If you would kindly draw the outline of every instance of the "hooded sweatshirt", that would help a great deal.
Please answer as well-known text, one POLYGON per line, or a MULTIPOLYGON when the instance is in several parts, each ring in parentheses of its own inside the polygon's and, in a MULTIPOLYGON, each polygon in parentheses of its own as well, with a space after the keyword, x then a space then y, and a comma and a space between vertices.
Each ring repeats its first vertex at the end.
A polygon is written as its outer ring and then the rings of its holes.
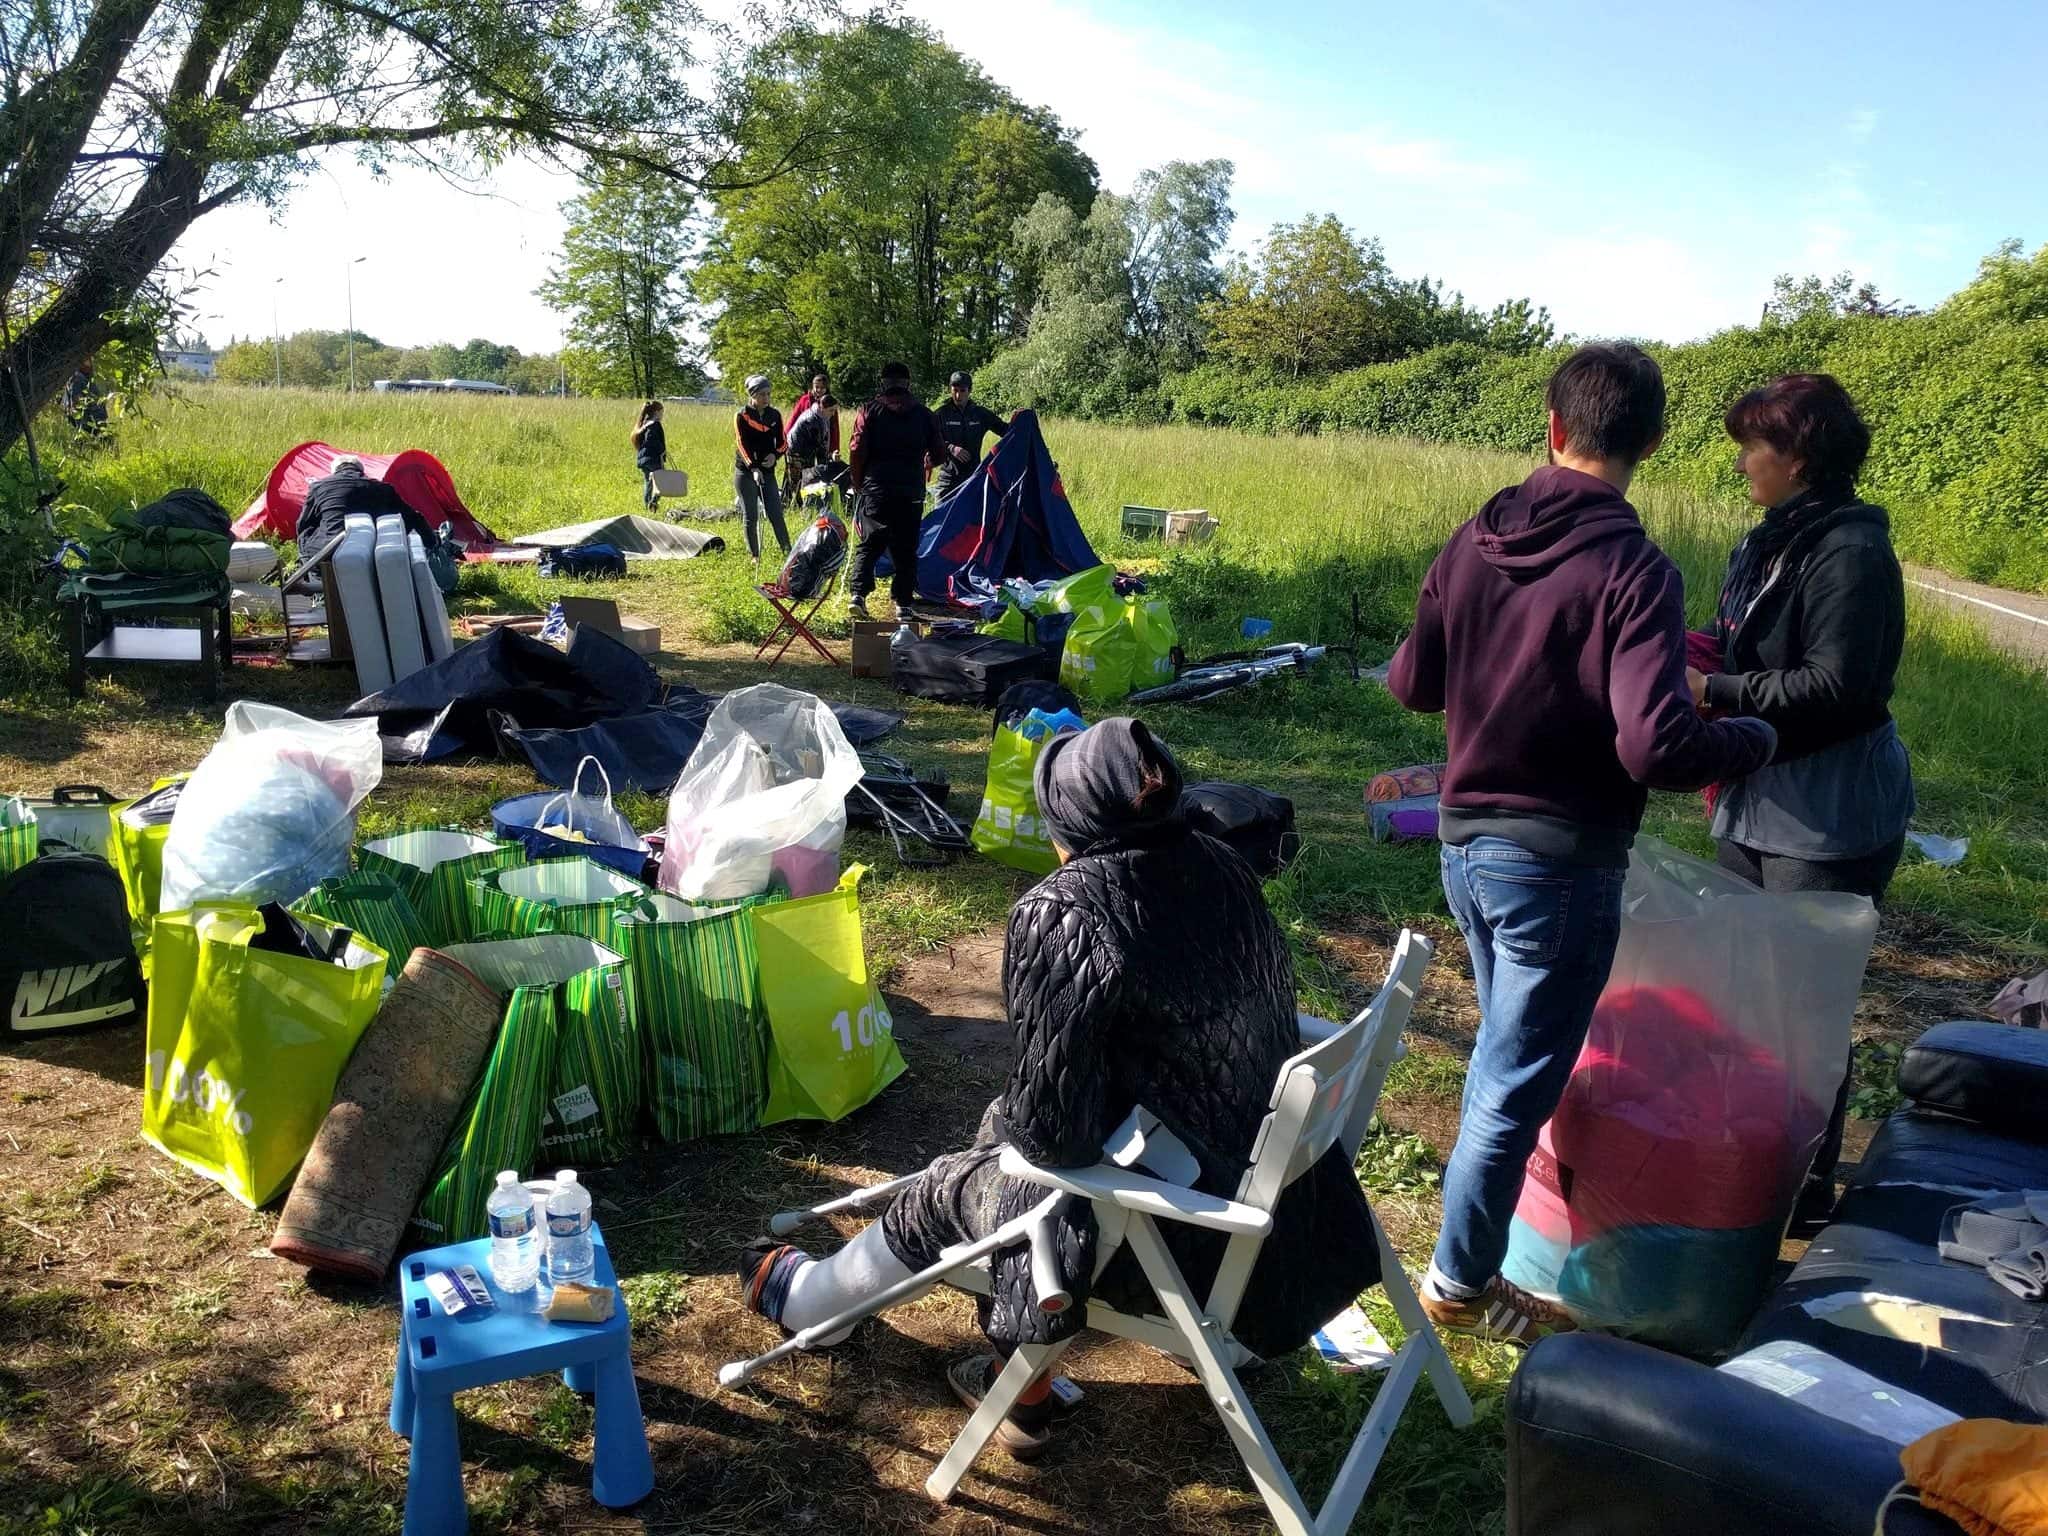
POLYGON ((895 499, 923 500, 926 464, 942 457, 946 450, 932 412, 912 393, 907 383, 892 383, 859 410, 853 428, 848 454, 850 482, 856 492, 867 490, 895 499))
POLYGON ((1771 726, 1755 719, 1703 720, 1695 708, 1685 678, 1683 580, 1674 565, 1649 539, 1631 505, 1606 481, 1562 466, 1548 466, 1496 496, 1451 538, 1422 583, 1415 627, 1390 664, 1389 688, 1410 710, 1445 713, 1449 756, 1440 800, 1442 840, 1456 846, 1483 835, 1506 837, 1544 856, 1592 864, 1623 865, 1646 804, 1646 788, 1687 791, 1745 775, 1770 760, 1776 742, 1771 726))

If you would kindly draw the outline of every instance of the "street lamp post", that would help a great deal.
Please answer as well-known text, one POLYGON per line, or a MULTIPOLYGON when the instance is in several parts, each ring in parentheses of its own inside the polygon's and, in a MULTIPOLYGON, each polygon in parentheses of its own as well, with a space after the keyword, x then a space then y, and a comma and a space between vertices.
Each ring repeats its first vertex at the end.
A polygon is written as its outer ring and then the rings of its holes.
POLYGON ((279 325, 277 288, 285 279, 281 276, 274 279, 273 292, 273 328, 275 387, 282 389, 281 339, 281 330, 279 325))
POLYGON ((357 385, 356 377, 352 295, 352 270, 354 265, 363 263, 368 258, 359 256, 345 264, 345 283, 347 295, 347 336, 350 394, 355 393, 357 385))

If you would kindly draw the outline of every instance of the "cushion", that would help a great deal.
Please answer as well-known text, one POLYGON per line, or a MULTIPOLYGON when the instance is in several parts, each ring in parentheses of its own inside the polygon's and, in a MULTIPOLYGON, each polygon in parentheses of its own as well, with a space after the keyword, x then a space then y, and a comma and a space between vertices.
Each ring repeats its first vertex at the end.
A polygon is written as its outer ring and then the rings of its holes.
POLYGON ((1995 1023, 1959 1021, 1940 1024, 1927 1031, 1904 1055, 1899 1080, 1902 1092, 1918 1104, 1972 1119, 1985 1125, 2038 1140, 2048 1140, 2048 1118, 2040 1110, 2048 1100, 2048 1031, 2028 1030, 1995 1023))

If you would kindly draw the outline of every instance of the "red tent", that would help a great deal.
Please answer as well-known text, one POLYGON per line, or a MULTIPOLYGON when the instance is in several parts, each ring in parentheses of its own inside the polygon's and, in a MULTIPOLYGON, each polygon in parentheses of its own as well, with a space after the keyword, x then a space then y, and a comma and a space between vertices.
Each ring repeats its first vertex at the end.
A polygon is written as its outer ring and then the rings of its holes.
MULTIPOLYGON (((406 503, 436 527, 447 523, 450 537, 467 551, 482 554, 501 541, 465 507, 446 468, 432 455, 416 448, 393 455, 357 454, 368 476, 389 483, 406 503)), ((288 451, 273 468, 265 486, 234 525, 235 537, 247 540, 266 534, 285 540, 294 538, 308 485, 331 472, 335 460, 347 452, 320 442, 307 442, 288 451)))

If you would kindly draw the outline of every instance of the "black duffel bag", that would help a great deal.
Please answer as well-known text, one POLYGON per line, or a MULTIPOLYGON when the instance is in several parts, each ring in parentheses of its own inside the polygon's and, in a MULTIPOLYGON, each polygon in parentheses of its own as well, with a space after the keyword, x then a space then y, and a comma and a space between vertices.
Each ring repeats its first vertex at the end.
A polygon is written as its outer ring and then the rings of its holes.
POLYGON ((70 849, 48 848, 0 881, 0 911, 10 915, 0 930, 0 1008, 6 1034, 19 1038, 144 1022, 146 997, 120 876, 104 858, 70 849))
POLYGON ((1290 866, 1301 848, 1292 800, 1245 784, 1219 781, 1199 783, 1185 787, 1181 803, 1184 817, 1192 828, 1225 843, 1241 855, 1261 879, 1274 879, 1290 866))
POLYGON ((1040 647, 985 635, 966 629, 940 629, 901 648, 892 648, 892 679, 898 692, 941 702, 992 708, 1008 688, 1019 681, 1053 678, 1055 664, 1040 647))

